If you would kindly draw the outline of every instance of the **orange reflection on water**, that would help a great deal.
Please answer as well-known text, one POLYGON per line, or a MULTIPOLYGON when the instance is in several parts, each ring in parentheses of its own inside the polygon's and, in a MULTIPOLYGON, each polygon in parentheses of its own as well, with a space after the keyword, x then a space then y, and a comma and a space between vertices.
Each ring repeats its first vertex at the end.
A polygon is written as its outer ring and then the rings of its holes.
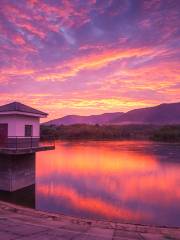
POLYGON ((39 201, 38 205, 41 209, 41 202, 45 200, 50 203, 56 203, 53 210, 63 212, 64 208, 69 208, 68 214, 72 215, 78 211, 82 216, 86 216, 103 217, 107 219, 119 219, 131 221, 146 222, 151 222, 156 221, 164 224, 163 220, 157 219, 160 214, 166 218, 171 218, 169 210, 173 204, 175 207, 174 211, 180 210, 179 199, 180 201, 180 174, 180 165, 177 163, 161 162, 168 157, 163 155, 163 146, 159 148, 151 142, 115 142, 58 142, 55 151, 42 153, 38 154, 38 159, 36 164, 37 174, 37 195, 39 195, 39 201), (151 152, 157 148, 154 154, 151 152))
POLYGON ((132 211, 128 209, 124 208, 119 208, 109 203, 97 198, 89 197, 84 197, 77 193, 74 189, 70 188, 68 188, 62 185, 56 186, 51 186, 49 189, 46 185, 42 185, 38 187, 38 191, 42 194, 46 196, 51 196, 55 197, 58 201, 59 198, 64 198, 69 204, 73 205, 76 209, 86 210, 104 217, 111 218, 122 218, 126 220, 137 220, 147 217, 143 214, 137 211, 132 211))
POLYGON ((99 142, 95 145, 92 143, 89 145, 79 143, 79 145, 72 142, 70 146, 66 146, 58 145, 55 152, 51 152, 51 154, 44 153, 40 153, 39 159, 42 159, 43 165, 39 160, 37 164, 41 165, 38 169, 38 176, 47 174, 48 175, 52 172, 56 171, 61 173, 64 172, 68 172, 75 175, 82 174, 117 174, 125 172, 139 171, 144 172, 144 170, 149 169, 156 168, 158 164, 156 160, 153 156, 139 154, 135 152, 121 151, 121 149, 116 149, 115 147, 116 141, 113 145, 112 148, 104 143, 99 142))

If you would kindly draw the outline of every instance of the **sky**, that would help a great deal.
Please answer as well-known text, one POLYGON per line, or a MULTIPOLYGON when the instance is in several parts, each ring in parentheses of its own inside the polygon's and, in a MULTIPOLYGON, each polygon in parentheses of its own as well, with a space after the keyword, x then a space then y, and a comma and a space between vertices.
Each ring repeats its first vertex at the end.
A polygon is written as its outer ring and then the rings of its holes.
POLYGON ((57 118, 69 114, 87 115, 108 112, 126 111, 136 108, 147 107, 163 103, 180 102, 180 12, 180 0, 174 0, 43 0, 1 0, 0 11, 0 105, 14 101, 18 101, 49 113, 49 119, 57 118))

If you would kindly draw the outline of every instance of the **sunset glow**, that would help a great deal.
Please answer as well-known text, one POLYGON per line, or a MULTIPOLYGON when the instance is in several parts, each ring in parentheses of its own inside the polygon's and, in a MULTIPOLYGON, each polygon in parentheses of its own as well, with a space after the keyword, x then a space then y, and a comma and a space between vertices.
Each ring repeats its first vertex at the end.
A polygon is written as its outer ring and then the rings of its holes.
POLYGON ((1 58, 0 65, 0 105, 13 101, 20 101, 33 107, 38 108, 50 114, 50 120, 68 114, 75 114, 88 115, 106 112, 127 111, 131 109, 155 105, 164 102, 180 102, 180 70, 179 66, 180 54, 179 47, 180 37, 179 33, 180 11, 180 0, 109 0, 105 1, 91 0, 47 0, 43 1, 35 0, 20 1, 12 0, 2 0, 0 11, 0 54, 1 58))

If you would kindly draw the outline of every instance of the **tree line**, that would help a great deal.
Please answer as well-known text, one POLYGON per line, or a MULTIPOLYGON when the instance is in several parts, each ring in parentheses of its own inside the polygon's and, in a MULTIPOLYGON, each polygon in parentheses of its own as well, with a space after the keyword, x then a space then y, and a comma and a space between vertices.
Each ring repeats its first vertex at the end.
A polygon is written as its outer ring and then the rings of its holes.
POLYGON ((157 141, 176 142, 180 141, 180 125, 154 126, 156 125, 100 125, 76 124, 72 125, 63 125, 57 126, 53 125, 49 126, 41 125, 41 140, 54 139, 81 139, 104 140, 150 140, 157 141))

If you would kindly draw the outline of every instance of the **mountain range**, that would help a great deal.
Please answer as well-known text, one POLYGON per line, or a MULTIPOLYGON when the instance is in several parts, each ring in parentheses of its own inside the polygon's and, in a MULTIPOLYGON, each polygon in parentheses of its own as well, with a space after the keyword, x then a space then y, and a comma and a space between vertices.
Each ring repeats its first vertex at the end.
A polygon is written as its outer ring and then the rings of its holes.
POLYGON ((155 124, 159 125, 170 124, 180 124, 180 103, 170 103, 168 104, 164 103, 157 106, 137 109, 131 110, 125 113, 122 112, 106 113, 98 115, 83 116, 75 115, 69 115, 53 120, 52 120, 42 124, 44 125, 61 125, 84 124, 119 124, 123 125, 128 124, 155 124))
POLYGON ((98 115, 83 116, 75 115, 70 115, 64 116, 64 117, 49 121, 43 124, 44 125, 59 125, 63 124, 64 125, 79 124, 83 123, 88 124, 105 124, 109 122, 113 119, 115 119, 119 117, 125 113, 120 112, 117 112, 113 113, 106 113, 98 115))

